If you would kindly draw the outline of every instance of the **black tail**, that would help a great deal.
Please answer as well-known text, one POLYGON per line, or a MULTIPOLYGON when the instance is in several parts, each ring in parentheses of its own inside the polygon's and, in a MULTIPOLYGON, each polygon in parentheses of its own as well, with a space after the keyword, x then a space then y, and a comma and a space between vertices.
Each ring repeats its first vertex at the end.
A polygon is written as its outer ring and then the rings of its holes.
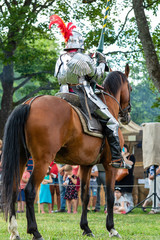
POLYGON ((6 123, 5 128, 3 140, 2 159, 2 199, 4 207, 4 210, 6 218, 7 219, 10 208, 12 202, 13 190, 13 184, 15 180, 16 186, 16 190, 18 193, 18 188, 20 180, 19 162, 20 156, 20 147, 21 145, 26 152, 26 150, 24 128, 30 109, 30 106, 25 104, 19 106, 13 110, 6 123))

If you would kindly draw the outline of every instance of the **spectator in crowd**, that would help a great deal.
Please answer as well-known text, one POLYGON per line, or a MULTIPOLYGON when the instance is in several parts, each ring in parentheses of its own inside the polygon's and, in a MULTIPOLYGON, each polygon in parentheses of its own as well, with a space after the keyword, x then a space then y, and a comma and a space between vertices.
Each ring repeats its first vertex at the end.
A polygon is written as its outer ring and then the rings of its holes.
POLYGON ((77 202, 78 194, 76 186, 77 184, 77 179, 76 174, 75 176, 72 172, 72 166, 68 165, 66 165, 64 169, 66 178, 65 183, 64 181, 63 185, 66 186, 65 198, 67 201, 68 214, 69 213, 71 213, 71 209, 73 206, 73 212, 74 214, 77 213, 77 202))
POLYGON ((66 199, 63 197, 65 197, 65 193, 66 189, 64 185, 63 186, 64 181, 63 179, 64 175, 64 171, 65 165, 63 164, 57 164, 58 170, 58 179, 60 191, 60 201, 61 205, 60 203, 61 206, 59 211, 57 212, 66 212, 65 208, 66 206, 66 199))
MULTIPOLYGON (((73 176, 74 174, 77 178, 77 186, 76 184, 77 193, 79 193, 80 189, 80 169, 79 165, 74 165, 73 167, 72 165, 72 170, 73 176)), ((77 206, 76 211, 78 208, 79 200, 79 196, 77 199, 77 206)))
POLYGON ((122 195, 122 191, 121 193, 122 189, 119 187, 115 187, 115 191, 114 192, 115 198, 113 212, 117 214, 124 214, 126 213, 125 202, 124 197, 122 195))
POLYGON ((50 185, 50 190, 52 198, 52 213, 54 209, 54 193, 56 193, 57 203, 57 210, 54 211, 56 212, 60 210, 60 192, 59 188, 58 175, 58 169, 57 164, 53 161, 50 165, 50 172, 52 179, 52 183, 50 185))
POLYGON ((147 198, 142 206, 142 210, 145 212, 146 212, 146 208, 148 204, 152 203, 152 208, 150 212, 148 213, 151 214, 157 214, 155 213, 160 212, 160 166, 156 166, 152 165, 151 167, 150 165, 149 172, 149 192, 147 198), (156 192, 157 196, 155 196, 156 198, 156 204, 154 207, 154 194, 153 196, 154 190, 154 186, 155 182, 153 181, 155 181, 154 177, 155 179, 154 172, 154 168, 157 168, 155 169, 156 177, 156 192), (150 196, 152 197, 149 197, 150 196))
POLYGON ((0 170, 2 166, 1 161, 2 149, 2 140, 0 138, 0 170))
POLYGON ((1 160, 2 148, 2 141, 0 138, 0 210, 2 208, 1 197, 2 184, 1 180, 2 168, 1 160))
POLYGON ((95 211, 96 202, 97 198, 97 186, 98 188, 97 184, 98 170, 98 169, 96 165, 92 167, 91 174, 90 182, 89 193, 90 198, 88 206, 88 211, 90 211, 91 210, 90 206, 91 208, 91 204, 92 205, 92 211, 95 211), (91 191, 92 193, 92 198, 91 197, 91 191), (91 198, 92 200, 92 204, 91 202, 91 198))
POLYGON ((24 189, 27 184, 28 181, 30 177, 30 174, 27 170, 28 165, 26 165, 24 172, 22 176, 22 178, 20 182, 20 187, 18 197, 18 206, 17 213, 21 213, 19 212, 23 213, 24 212, 25 200, 25 196, 24 189))
POLYGON ((132 167, 133 168, 129 169, 128 168, 129 174, 120 181, 118 182, 116 181, 115 185, 120 187, 125 200, 126 205, 127 209, 127 211, 131 210, 134 206, 132 193, 133 189, 134 181, 134 176, 133 174, 135 162, 136 161, 134 155, 129 153, 129 149, 127 145, 125 143, 123 148, 122 153, 124 159, 127 163, 128 164, 132 165, 132 167))
POLYGON ((102 184, 105 194, 105 200, 104 211, 106 211, 107 201, 106 183, 105 169, 104 168, 102 164, 97 164, 98 171, 97 184, 98 185, 97 190, 97 199, 96 203, 95 212, 100 212, 100 200, 101 202, 100 196, 101 186, 102 184))
POLYGON ((46 175, 44 179, 41 184, 40 189, 39 197, 40 203, 40 207, 42 215, 43 214, 45 213, 44 208, 44 204, 47 203, 48 205, 48 210, 50 214, 52 211, 51 207, 52 201, 50 189, 50 187, 49 183, 52 183, 52 179, 50 173, 50 169, 49 167, 46 175))
POLYGON ((1 164, 1 160, 2 150, 2 140, 0 138, 0 162, 1 164))
POLYGON ((28 165, 27 170, 30 174, 30 176, 33 170, 33 161, 31 156, 30 155, 27 165, 28 165))

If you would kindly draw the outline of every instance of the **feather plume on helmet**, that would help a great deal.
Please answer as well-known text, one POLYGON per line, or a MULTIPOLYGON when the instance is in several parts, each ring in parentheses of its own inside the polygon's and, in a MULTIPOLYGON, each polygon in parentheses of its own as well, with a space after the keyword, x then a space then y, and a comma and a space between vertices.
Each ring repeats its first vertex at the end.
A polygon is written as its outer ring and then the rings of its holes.
POLYGON ((65 51, 72 49, 79 49, 84 50, 84 41, 82 35, 78 32, 74 30, 77 27, 71 22, 70 22, 66 25, 62 19, 57 15, 55 14, 50 16, 50 19, 49 30, 53 24, 57 24, 57 25, 61 32, 65 40, 66 46, 64 50, 67 50, 65 51))
POLYGON ((70 37, 71 36, 73 35, 72 32, 73 29, 77 27, 71 22, 68 23, 66 27, 66 25, 62 19, 57 15, 56 14, 51 16, 50 17, 50 21, 49 30, 53 24, 57 24, 65 40, 65 42, 69 42, 68 41, 70 37))

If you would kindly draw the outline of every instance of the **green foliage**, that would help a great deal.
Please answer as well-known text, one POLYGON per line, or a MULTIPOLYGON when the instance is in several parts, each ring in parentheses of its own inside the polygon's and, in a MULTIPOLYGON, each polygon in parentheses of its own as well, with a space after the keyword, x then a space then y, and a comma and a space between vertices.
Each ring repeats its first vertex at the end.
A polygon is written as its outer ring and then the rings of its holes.
MULTIPOLYGON (((154 103, 153 102, 152 108, 155 109, 155 108, 158 109, 158 110, 160 114, 160 95, 159 97, 157 96, 154 103)), ((160 115, 159 113, 155 120, 158 122, 160 122, 160 115)))
POLYGON ((154 93, 151 89, 150 84, 148 81, 143 81, 136 85, 137 86, 132 85, 131 101, 132 105, 131 117, 133 121, 140 125, 141 124, 145 122, 150 122, 159 121, 160 119, 159 112, 160 114, 160 102, 156 102, 155 101, 160 99, 160 97, 157 91, 154 91, 154 93))
MULTIPOLYGON (((1 6, 0 17, 0 60, 1 58, 0 66, 0 74, 1 74, 5 65, 12 64, 14 68, 14 78, 11 80, 14 81, 14 85, 13 99, 15 104, 19 104, 21 100, 25 99, 25 97, 34 95, 47 93, 52 95, 59 88, 56 79, 53 77, 54 73, 55 63, 57 58, 57 54, 59 50, 54 40, 56 38, 50 36, 47 32, 48 28, 48 22, 47 24, 44 22, 38 23, 38 11, 45 13, 43 11, 46 7, 46 5, 42 5, 40 0, 35 6, 34 1, 27 1, 21 0, 19 1, 12 1, 8 3, 10 5, 4 4, 1 6), (52 89, 57 89, 54 91, 50 90, 52 89)), ((2 97, 3 91, 1 86, 0 95, 2 97)), ((54 2, 50 0, 46 4, 50 4, 54 2)))

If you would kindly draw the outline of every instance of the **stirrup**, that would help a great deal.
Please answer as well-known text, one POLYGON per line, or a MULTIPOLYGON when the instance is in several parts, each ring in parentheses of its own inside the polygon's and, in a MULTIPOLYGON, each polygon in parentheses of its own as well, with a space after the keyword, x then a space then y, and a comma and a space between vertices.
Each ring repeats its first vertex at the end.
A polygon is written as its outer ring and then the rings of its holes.
POLYGON ((122 169, 131 169, 132 167, 132 166, 126 163, 123 159, 124 158, 121 159, 113 160, 110 164, 112 167, 122 169))

